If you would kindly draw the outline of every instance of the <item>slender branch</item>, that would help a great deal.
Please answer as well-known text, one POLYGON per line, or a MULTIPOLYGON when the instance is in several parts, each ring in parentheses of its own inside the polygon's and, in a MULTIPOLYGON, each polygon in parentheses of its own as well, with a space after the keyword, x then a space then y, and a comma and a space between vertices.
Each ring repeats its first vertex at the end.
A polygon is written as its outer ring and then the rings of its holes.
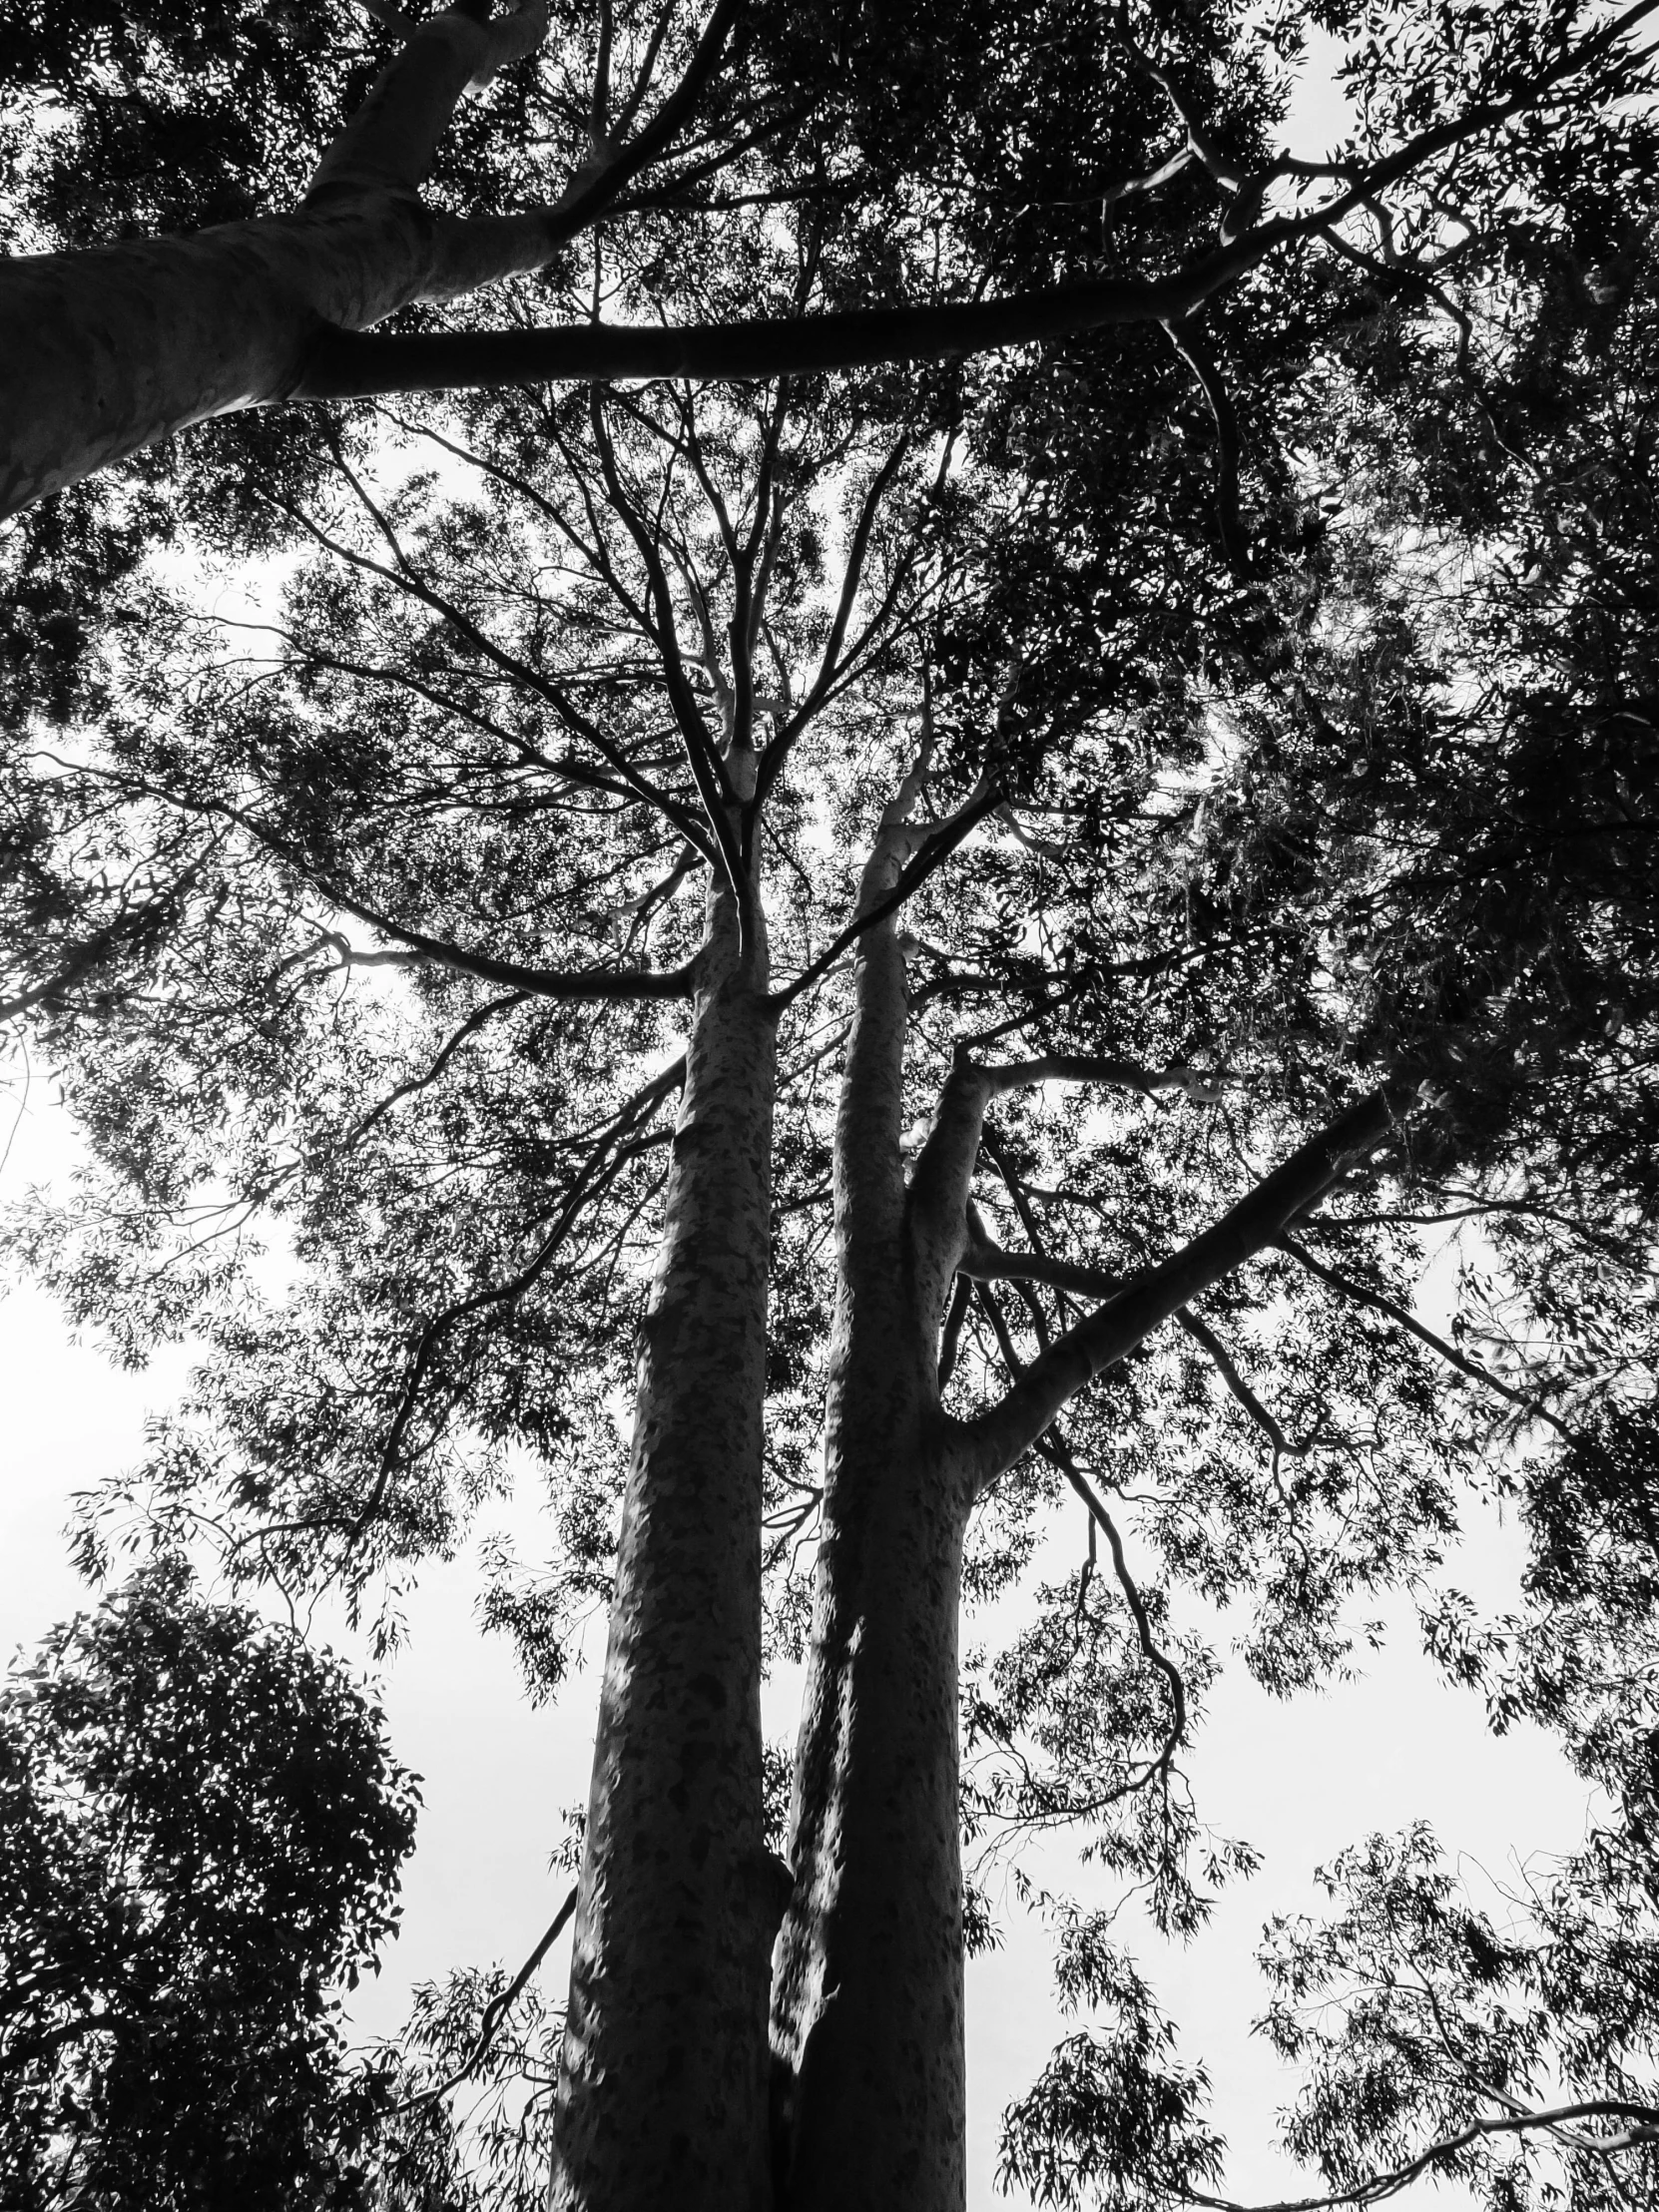
MULTIPOLYGON (((1185 1739, 1188 1717, 1185 1683, 1179 1669, 1154 1640, 1149 1612, 1128 1565, 1120 1533, 1101 1499, 1078 1465, 1064 1437, 1052 1429, 1039 1440, 1039 1447, 1084 1503, 1092 1523, 1107 1539, 1116 1578, 1132 1617, 1143 1657, 1161 1673, 1169 1689, 1172 1723, 1159 1754, 1128 1784, 1082 1806, 1067 1809, 1080 1816, 1099 1810, 1160 1777, 1167 1777, 1176 1752, 1185 1739)), ((1004 1320, 993 1296, 981 1288, 977 1294, 1011 1375, 1017 1377, 1023 1371, 1004 1320)))
POLYGON ((549 1927, 509 1987, 490 2001, 482 2015, 479 2032, 470 2053, 461 2066, 439 2084, 390 2106, 384 2116, 393 2117, 431 2102, 453 2090, 477 2071, 501 2022, 519 1996, 574 1914, 578 1900, 578 1887, 573 1885, 549 1927))
MULTIPOLYGON (((408 958, 429 959, 460 972, 514 987, 537 996, 563 1001, 600 1001, 680 998, 689 995, 692 985, 692 963, 673 970, 653 971, 595 967, 568 971, 545 969, 467 950, 386 917, 318 876, 319 885, 330 899, 365 923, 409 948, 408 958)), ((331 931, 326 939, 337 947, 346 964, 387 964, 404 959, 404 954, 354 954, 344 938, 331 931)))
POLYGON ((1044 1253, 1013 1253, 983 1238, 972 1238, 959 1264, 959 1273, 974 1282, 1008 1281, 1015 1283, 1040 1283, 1054 1289, 1099 1298, 1115 1298, 1125 1289, 1124 1280, 1106 1271, 1065 1261, 1044 1253))
POLYGON ((773 994, 770 1004, 773 1011, 782 1012, 834 965, 844 951, 872 928, 893 914, 956 848, 984 817, 1000 803, 994 788, 985 788, 927 837, 899 875, 891 891, 847 924, 815 961, 784 989, 773 994))
POLYGON ((1286 1436, 1280 1423, 1250 1385, 1216 1333, 1188 1308, 1183 1308, 1176 1317, 1183 1330, 1204 1349, 1219 1372, 1230 1393, 1268 1436, 1272 1445, 1275 1465, 1281 1457, 1299 1457, 1306 1446, 1294 1446, 1286 1436))
POLYGON ((527 1264, 505 1283, 491 1286, 443 1310, 428 1322, 418 1342, 396 1411, 381 1448, 376 1477, 364 1502, 347 1527, 347 1546, 353 1546, 380 1509, 416 1406, 420 1390, 443 1337, 459 1322, 492 1306, 514 1304, 534 1285, 563 1244, 584 1204, 610 1187, 631 1153, 620 1144, 684 1077, 684 1055, 630 1098, 608 1125, 578 1169, 553 1226, 527 1264))
POLYGON ((1594 2099, 1538 2111, 1477 2119, 1456 2133, 1443 2137, 1403 2164, 1344 2191, 1262 2205, 1252 2205, 1188 2188, 1180 2190, 1181 2199, 1214 2212, 1327 2212, 1327 2208, 1374 2203, 1391 2196, 1429 2170, 1485 2137, 1558 2127, 1561 2123, 1586 2118, 1627 2118, 1636 2123, 1620 2135, 1589 2146, 1601 2152, 1639 2147, 1659 2140, 1659 2107, 1617 2099, 1594 2099))
POLYGON ((1171 1723, 1165 1744, 1147 1774, 1166 1774, 1185 1738, 1188 1718, 1184 1679, 1175 1664, 1154 1641, 1148 1609, 1128 1566, 1121 1536, 1111 1516, 1061 1438, 1053 1434, 1045 1439, 1045 1453, 1058 1465, 1075 1493, 1083 1500, 1092 1520, 1105 1538, 1112 1558, 1114 1574, 1133 1618, 1142 1655, 1163 1676, 1170 1694, 1171 1723))
POLYGON ((656 639, 676 724, 739 918, 741 943, 751 942, 754 928, 753 889, 744 864, 739 830, 732 817, 738 800, 728 770, 711 740, 687 676, 679 646, 672 594, 656 536, 621 480, 613 441, 605 421, 601 392, 596 384, 590 393, 589 417, 610 501, 632 537, 644 568, 655 612, 656 639))
MULTIPOLYGON (((746 0, 718 0, 678 86, 648 123, 629 144, 574 180, 548 217, 548 243, 550 248, 590 226, 634 179, 668 150, 715 75, 731 33, 743 11, 746 0)), ((638 90, 627 106, 623 128, 637 106, 638 90)))
POLYGON ((761 766, 755 803, 763 801, 799 736, 822 703, 835 675, 841 648, 859 588, 870 537, 880 504, 910 447, 908 433, 898 440, 867 488, 849 541, 841 587, 818 671, 801 704, 777 736, 761 766))
POLYGON ((1273 1241, 1306 1269, 1340 1295, 1384 1314, 1461 1373, 1531 1414, 1542 1418, 1569 1442, 1577 1441, 1577 1433, 1544 1405, 1536 1394, 1515 1389, 1416 1320, 1408 1311, 1382 1294, 1350 1279, 1320 1261, 1288 1234, 1282 1233, 1273 1241))
POLYGON ((424 1073, 400 1082, 381 1100, 357 1121, 341 1141, 341 1151, 349 1152, 376 1122, 384 1117, 404 1098, 434 1083, 465 1043, 484 1028, 495 1016, 528 1002, 529 993, 513 991, 475 1008, 449 1037, 424 1073))
POLYGON ((1130 1088, 1149 1096, 1178 1089, 1196 1103, 1215 1104, 1223 1094, 1220 1080, 1203 1075, 1187 1063, 1173 1063, 1163 1071, 1151 1072, 1138 1064, 1110 1057, 1083 1055, 1051 1054, 984 1069, 984 1074, 997 1094, 1046 1081, 1093 1083, 1130 1088))
POLYGON ((565 689, 501 648, 451 600, 431 588, 418 576, 390 568, 330 536, 298 507, 273 498, 277 507, 326 550, 367 574, 372 574, 432 609, 502 674, 546 701, 567 729, 591 746, 641 800, 701 848, 706 849, 704 826, 692 812, 655 787, 637 771, 624 753, 566 696, 565 689))

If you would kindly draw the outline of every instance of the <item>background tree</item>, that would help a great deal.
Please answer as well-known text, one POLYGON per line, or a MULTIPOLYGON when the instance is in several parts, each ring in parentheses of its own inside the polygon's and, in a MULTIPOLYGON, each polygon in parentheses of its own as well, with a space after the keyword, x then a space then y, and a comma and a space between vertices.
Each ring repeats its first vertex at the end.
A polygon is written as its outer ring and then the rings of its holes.
POLYGON ((397 1927, 397 1871, 412 1846, 417 1790, 387 1752, 377 1711, 334 1660, 244 1610, 206 1603, 181 1565, 160 1559, 50 1638, 36 1659, 10 1674, 0 1705, 0 1957, 5 1958, 0 2166, 9 2203, 196 2206, 233 2197, 250 2205, 366 2203, 364 2148, 375 2109, 371 2084, 341 2078, 336 1989, 351 1987, 397 1927))

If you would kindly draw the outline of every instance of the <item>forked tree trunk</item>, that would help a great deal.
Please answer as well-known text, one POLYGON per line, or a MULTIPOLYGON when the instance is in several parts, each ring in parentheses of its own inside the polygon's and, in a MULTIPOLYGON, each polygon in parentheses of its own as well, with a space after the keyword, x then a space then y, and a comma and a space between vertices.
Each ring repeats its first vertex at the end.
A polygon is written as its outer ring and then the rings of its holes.
MULTIPOLYGON (((917 1266, 917 1242, 899 1154, 905 1012, 902 958, 890 921, 866 933, 857 960, 857 1002, 836 1135, 835 1188, 839 1281, 829 1389, 823 1518, 810 1669, 792 1815, 795 1892, 779 1945, 772 2026, 783 2079, 778 2144, 782 2203, 796 2212, 960 2212, 965 2199, 962 1928, 957 1763, 957 1631, 961 1548, 971 1494, 966 1457, 939 1406, 936 1373, 938 1271, 917 1266)), ((896 844, 872 859, 863 894, 872 903, 891 885, 904 849, 896 844)))
POLYGON ((767 2017, 770 1955, 783 1902, 763 1834, 760 1687, 762 1463, 776 1020, 767 1005, 764 949, 740 957, 730 898, 719 890, 699 971, 658 1268, 641 1334, 635 1428, 600 1709, 557 2113, 552 2204, 568 2212, 763 2212, 769 2201, 767 2017))
MULTIPOLYGON (((1100 1292, 1102 1303, 1053 1343, 984 1414, 958 1422, 941 1408, 936 1356, 946 1298, 957 1269, 985 1262, 968 1249, 969 1195, 985 1109, 996 1091, 1051 1077, 1125 1080, 1119 1061, 1034 1061, 987 1069, 959 1056, 907 1187, 900 1154, 906 1013, 902 957, 890 918, 866 929, 856 958, 854 1015, 836 1129, 834 1172, 838 1288, 829 1386, 823 1519, 810 1668, 792 1814, 794 1890, 775 1959, 772 2035, 780 2070, 776 2145, 781 2212, 963 2212, 965 2091, 958 1759, 957 1648, 961 1547, 973 1498, 1033 1443, 1076 1390, 1276 1236, 1390 1134, 1409 1083, 1367 1095, 1303 1145, 1210 1228, 1126 1287, 1079 1268, 1073 1289, 1100 1292)), ((908 846, 896 804, 861 887, 866 911, 891 892, 908 846)))

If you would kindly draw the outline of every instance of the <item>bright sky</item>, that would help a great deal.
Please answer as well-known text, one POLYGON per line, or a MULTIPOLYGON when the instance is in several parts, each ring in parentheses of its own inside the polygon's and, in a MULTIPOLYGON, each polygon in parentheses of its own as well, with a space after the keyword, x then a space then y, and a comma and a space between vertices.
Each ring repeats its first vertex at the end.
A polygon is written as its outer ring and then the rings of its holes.
MULTIPOLYGON (((1302 2192, 1309 2182, 1271 2152, 1270 2115, 1285 2095, 1280 2069, 1248 2025, 1264 2000, 1250 1952, 1268 1914, 1314 1908, 1313 1869, 1368 1832, 1430 1818, 1448 1847, 1501 1878, 1518 1853, 1569 1849, 1583 1832, 1584 1793, 1543 1739, 1528 1729, 1497 1742, 1485 1732, 1476 1700, 1447 1688, 1416 1650, 1408 1622, 1369 1676, 1323 1699, 1276 1705, 1241 1674, 1220 1686, 1191 1770, 1204 1815, 1221 1833, 1250 1838, 1266 1855, 1259 1879, 1223 1900, 1212 1929, 1190 1952, 1164 1957, 1127 1925, 1167 2008, 1182 2024, 1182 2056, 1207 2060, 1216 2085, 1215 2118, 1236 2148, 1227 2191, 1255 2200, 1302 2192)), ((363 2033, 392 2030, 404 2014, 410 1985, 456 1964, 522 1960, 553 1915, 567 1882, 546 1867, 564 1808, 585 1801, 601 1628, 554 1712, 529 1712, 507 1647, 476 1632, 476 1542, 456 1561, 429 1569, 407 1605, 408 1638, 382 1685, 396 1754, 425 1777, 425 1810, 405 1889, 405 1927, 378 1982, 359 1993, 354 2016, 363 2033)), ((87 1599, 70 1570, 62 1534, 73 1492, 140 1458, 145 1414, 170 1402, 189 1366, 181 1352, 136 1375, 116 1371, 94 1346, 71 1344, 50 1301, 19 1286, 0 1305, 0 1653, 28 1643, 87 1599)), ((970 2208, 990 2212, 998 2114, 1034 2077, 1061 2028, 1049 1987, 1046 1944, 1009 1897, 1007 1948, 969 1966, 970 2208)), ((0 1205, 73 1169, 73 1137, 42 1078, 0 1090, 0 1152, 14 1113, 18 1122, 0 1177, 0 1205)), ((1290 119, 1293 150, 1322 155, 1343 131, 1343 111, 1330 86, 1330 44, 1312 33, 1311 67, 1290 119)), ((1498 1603, 1518 1558, 1513 1531, 1491 1526, 1456 1579, 1498 1603)), ((794 1737, 796 1683, 792 1678, 768 1690, 768 1737, 794 1737)), ((1055 1852, 1039 1876, 1107 1902, 1055 1852)), ((563 1993, 568 1937, 543 1968, 550 1993, 563 1993)), ((1062 1523, 1054 1565, 1066 1568, 1081 1532, 1062 1523)))

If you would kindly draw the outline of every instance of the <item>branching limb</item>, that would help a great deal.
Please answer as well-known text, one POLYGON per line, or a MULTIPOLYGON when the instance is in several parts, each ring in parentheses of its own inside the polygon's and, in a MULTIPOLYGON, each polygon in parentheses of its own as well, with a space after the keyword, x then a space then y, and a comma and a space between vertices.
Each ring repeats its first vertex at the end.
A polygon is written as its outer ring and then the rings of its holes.
POLYGON ((1262 2205, 1252 2205, 1188 2188, 1181 2192, 1183 2200, 1213 2212, 1328 2212, 1328 2208, 1369 2205, 1390 2197, 1426 2173, 1443 2167, 1452 2156, 1485 2138, 1540 2129, 1557 2130, 1562 2124, 1588 2118, 1626 2119, 1633 2123, 1617 2135, 1585 2140, 1581 2147, 1602 2153, 1647 2146, 1659 2140, 1659 2107, 1618 2099, 1595 2099, 1522 2113, 1509 2112, 1475 2120, 1460 2131, 1441 2138, 1413 2158, 1351 2189, 1262 2205))
POLYGON ((322 940, 335 948, 343 966, 434 964, 489 981, 511 985, 526 993, 559 1001, 618 1001, 688 997, 692 987, 692 965, 656 972, 595 967, 568 971, 545 969, 471 951, 391 920, 335 886, 325 885, 326 894, 352 914, 406 947, 406 951, 360 952, 336 932, 326 932, 322 940))
POLYGON ((1482 102, 1412 135, 1390 153, 1349 172, 1340 165, 1315 165, 1320 175, 1333 168, 1349 181, 1334 197, 1302 213, 1245 222, 1245 205, 1273 174, 1303 173, 1301 165, 1278 165, 1257 179, 1244 179, 1189 117, 1189 143, 1201 163, 1236 203, 1218 249, 1168 276, 1145 281, 1112 278, 1005 298, 666 329, 587 326, 393 337, 329 328, 320 331, 291 397, 309 399, 554 381, 760 379, 902 361, 920 361, 1043 341, 1116 324, 1182 320, 1280 248, 1338 225, 1430 162, 1524 114, 1554 88, 1599 61, 1659 7, 1659 0, 1638 0, 1505 99, 1482 102))
POLYGON ((1115 1577, 1133 1618, 1142 1655, 1164 1678, 1170 1695, 1171 1723, 1166 1741, 1143 1779, 1167 1774, 1185 1738, 1188 1718, 1185 1684, 1179 1669, 1154 1640, 1148 1609, 1128 1566, 1120 1533, 1102 1501, 1075 1461, 1070 1449, 1056 1433, 1045 1439, 1045 1452, 1061 1470, 1075 1493, 1082 1499, 1094 1524, 1107 1541, 1115 1577))
POLYGON ((819 667, 798 708, 778 733, 761 765, 757 786, 757 804, 763 801, 801 734, 824 701, 839 669, 841 649, 860 585, 869 542, 880 504, 911 446, 908 434, 898 440, 867 488, 849 541, 841 588, 819 667))
POLYGON ((390 567, 335 539, 288 501, 272 501, 322 548, 362 572, 377 577, 425 605, 451 625, 457 635, 503 675, 545 701, 570 733, 597 752, 629 790, 701 849, 709 849, 709 835, 694 812, 651 784, 634 766, 623 751, 569 697, 565 689, 496 644, 454 601, 434 590, 418 576, 390 567))
MULTIPOLYGON (((1143 1657, 1163 1676, 1170 1694, 1171 1726, 1158 1755, 1124 1787, 1075 1811, 1080 1815, 1097 1810, 1158 1778, 1167 1778, 1175 1755, 1185 1739, 1188 1717, 1185 1683, 1178 1667, 1156 1643, 1147 1606, 1129 1568, 1120 1533, 1100 1497, 1078 1465, 1065 1439, 1052 1428, 1039 1439, 1039 1447, 1084 1503, 1092 1525, 1105 1537, 1112 1559, 1114 1575, 1131 1614, 1143 1657)), ((976 1293, 1012 1377, 1023 1372, 1004 1320, 993 1296, 982 1288, 976 1293)))
POLYGON ((754 941, 755 921, 753 891, 744 861, 737 812, 739 800, 726 764, 712 742, 688 680, 678 642, 672 593, 655 532, 622 482, 598 385, 590 393, 590 420, 611 504, 632 537, 646 574, 655 617, 654 630, 677 727, 740 921, 740 939, 745 945, 754 941))
POLYGON ((1163 1263, 1139 1274, 1124 1291, 1068 1331, 1015 1383, 1000 1404, 965 1425, 970 1446, 978 1454, 978 1486, 994 1481, 1043 1431, 1071 1396, 1095 1376, 1133 1350, 1145 1336, 1280 1236, 1290 1223, 1392 1134, 1397 1113, 1415 1092, 1403 1086, 1372 1092, 1301 1148, 1217 1223, 1163 1263))
POLYGON ((638 1148, 626 1142, 684 1077, 684 1056, 632 1096, 611 1120, 578 1169, 552 1227, 526 1265, 515 1276, 451 1305, 427 1322, 416 1347, 394 1416, 382 1444, 376 1476, 360 1509, 345 1527, 347 1549, 353 1548, 381 1507, 418 1402, 420 1391, 443 1338, 460 1322, 493 1306, 513 1305, 534 1286, 565 1242, 583 1207, 609 1187, 638 1148))

